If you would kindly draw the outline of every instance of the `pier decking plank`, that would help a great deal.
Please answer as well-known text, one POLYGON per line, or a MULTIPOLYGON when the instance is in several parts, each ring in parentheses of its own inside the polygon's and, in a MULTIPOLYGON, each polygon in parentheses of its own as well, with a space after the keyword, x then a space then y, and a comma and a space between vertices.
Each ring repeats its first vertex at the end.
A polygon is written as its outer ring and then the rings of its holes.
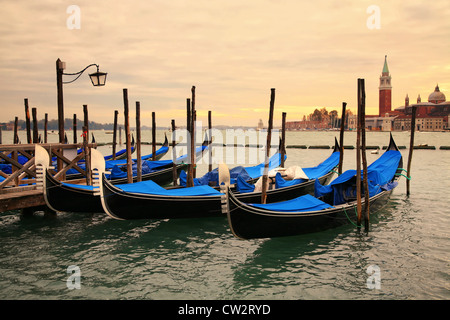
POLYGON ((26 190, 28 191, 15 192, 0 194, 0 212, 4 212, 7 211, 40 206, 46 205, 42 190, 26 190))

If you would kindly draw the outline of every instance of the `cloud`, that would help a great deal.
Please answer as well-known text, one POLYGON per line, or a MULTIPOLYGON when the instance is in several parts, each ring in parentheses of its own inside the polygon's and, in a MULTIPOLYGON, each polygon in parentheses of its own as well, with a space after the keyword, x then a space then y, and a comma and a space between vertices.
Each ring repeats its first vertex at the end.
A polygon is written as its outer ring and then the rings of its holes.
POLYGON ((93 89, 86 74, 63 89, 67 116, 81 112, 83 104, 89 104, 91 120, 110 123, 114 110, 123 108, 122 89, 129 88, 130 105, 140 100, 143 112, 157 111, 158 119, 169 124, 172 117, 183 123, 186 98, 190 97, 190 86, 196 85, 199 111, 212 110, 222 124, 233 123, 247 124, 266 117, 271 87, 277 88, 276 110, 289 109, 288 119, 310 113, 311 106, 338 108, 346 100, 349 108, 355 109, 357 77, 366 78, 367 106, 376 112, 378 104, 378 81, 386 53, 393 78, 393 106, 401 105, 407 92, 413 97, 418 90, 424 96, 431 92, 436 82, 449 83, 448 75, 442 71, 448 64, 450 23, 447 18, 450 13, 447 1, 434 1, 432 5, 418 1, 392 1, 380 4, 381 16, 381 30, 370 30, 366 27, 367 7, 375 3, 371 1, 317 1, 313 2, 254 0, 243 1, 201 0, 194 1, 168 0, 114 2, 81 0, 76 2, 44 0, 32 3, 25 1, 3 2, 0 23, 0 94, 2 98, 2 122, 22 115, 23 98, 28 97, 38 108, 38 114, 49 113, 49 118, 56 118, 55 62, 58 57, 67 63, 67 72, 77 72, 92 62, 108 73, 107 86, 93 89), (69 30, 66 25, 67 6, 77 4, 81 11, 81 30, 69 30))

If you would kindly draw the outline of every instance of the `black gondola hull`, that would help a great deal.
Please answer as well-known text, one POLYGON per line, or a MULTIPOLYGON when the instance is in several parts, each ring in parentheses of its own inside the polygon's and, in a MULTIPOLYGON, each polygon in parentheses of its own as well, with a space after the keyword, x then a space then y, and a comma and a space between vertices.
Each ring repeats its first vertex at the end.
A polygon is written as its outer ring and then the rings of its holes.
MULTIPOLYGON (((252 206, 242 202, 232 191, 228 190, 227 203, 227 216, 231 231, 236 237, 244 239, 267 238, 298 235, 323 231, 356 221, 355 208, 358 201, 353 201, 327 209, 317 211, 301 212, 285 212, 273 211, 252 206)), ((386 204, 393 190, 393 189, 381 192, 369 198, 370 213, 374 213, 386 204)), ((386 151, 391 150, 399 151, 391 134, 389 145, 386 151)), ((401 172, 403 161, 401 156, 397 168, 397 174, 401 172)), ((363 207, 365 204, 365 198, 363 195, 361 201, 363 207)), ((396 174, 391 181, 399 180, 396 174)))
POLYGON ((47 204, 52 210, 66 212, 96 213, 100 212, 104 212, 99 196, 94 196, 93 191, 78 188, 65 185, 53 178, 50 173, 46 169, 45 176, 45 182, 46 186, 44 192, 44 197, 47 204))
MULTIPOLYGON (((221 195, 203 197, 197 196, 186 197, 178 196, 169 197, 149 194, 131 193, 124 192, 115 186, 116 182, 107 181, 103 174, 101 178, 102 190, 101 188, 103 208, 105 212, 113 218, 126 220, 143 219, 168 219, 189 218, 210 217, 214 216, 221 217, 226 217, 221 208, 221 195)), ((288 200, 306 194, 314 194, 315 179, 297 185, 276 189, 266 191, 266 202, 269 203, 288 200)), ((239 193, 235 195, 240 201, 248 203, 252 202, 257 203, 261 201, 261 192, 253 192, 251 193, 239 193)), ((152 180, 161 185, 172 182, 172 169, 168 167, 167 171, 161 170, 161 174, 166 179, 156 180, 154 176, 152 180)), ((332 170, 318 179, 322 183, 328 183, 332 176, 334 171, 332 170)), ((339 148, 335 146, 335 152, 339 148)))
POLYGON ((141 219, 174 219, 187 218, 218 217, 226 217, 221 212, 221 196, 198 196, 194 197, 190 196, 183 197, 173 196, 164 196, 122 192, 103 178, 102 181, 102 197, 103 207, 107 214, 116 219, 130 220, 141 219))
MULTIPOLYGON (((140 219, 167 219, 208 217, 214 216, 221 217, 226 217, 221 210, 221 195, 202 197, 197 196, 185 197, 169 197, 146 194, 128 193, 124 192, 113 185, 103 177, 102 180, 103 187, 102 192, 104 210, 112 217, 119 219, 129 220, 140 219)), ((267 203, 289 200, 302 195, 314 193, 314 179, 301 184, 294 186, 271 190, 267 190, 267 203)), ((261 201, 261 192, 254 192, 252 193, 244 193, 235 195, 240 201, 257 203, 261 201)), ((329 180, 333 174, 332 171, 318 179, 323 182, 329 180)))
MULTIPOLYGON (((266 202, 269 203, 284 201, 292 199, 302 195, 309 194, 314 195, 314 189, 315 179, 313 179, 300 184, 282 188, 276 189, 266 190, 266 202)), ((252 192, 250 193, 234 193, 237 199, 245 203, 261 203, 261 192, 252 192)), ((327 184, 331 179, 334 173, 330 172, 325 175, 319 178, 318 178, 321 184, 327 184)))
MULTIPOLYGON (((237 237, 243 239, 270 238, 305 234, 323 231, 338 227, 352 222, 356 224, 356 217, 355 210, 356 202, 352 203, 332 209, 323 210, 315 212, 310 212, 291 214, 278 214, 261 210, 256 210, 247 206, 242 206, 231 193, 230 193, 228 220, 232 233, 237 237)), ((393 190, 385 191, 371 198, 369 202, 371 213, 375 212, 385 205, 393 190)))

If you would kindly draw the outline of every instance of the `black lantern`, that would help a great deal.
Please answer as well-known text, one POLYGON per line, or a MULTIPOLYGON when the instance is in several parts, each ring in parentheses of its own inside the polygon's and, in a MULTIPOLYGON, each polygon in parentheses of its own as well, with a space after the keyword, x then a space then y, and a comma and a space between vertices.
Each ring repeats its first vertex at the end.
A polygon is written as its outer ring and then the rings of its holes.
POLYGON ((107 73, 101 72, 99 72, 99 67, 97 64, 97 72, 90 74, 89 75, 90 78, 93 85, 94 86, 103 86, 105 85, 107 73))

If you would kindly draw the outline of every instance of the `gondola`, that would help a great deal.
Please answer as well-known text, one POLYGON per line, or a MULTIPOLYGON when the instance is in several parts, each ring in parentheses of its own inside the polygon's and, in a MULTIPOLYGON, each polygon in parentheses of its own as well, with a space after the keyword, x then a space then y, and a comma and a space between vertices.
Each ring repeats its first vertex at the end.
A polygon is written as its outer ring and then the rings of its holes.
MULTIPOLYGON (((270 189, 266 191, 268 203, 287 200, 306 194, 314 194, 314 189, 315 181, 317 180, 322 184, 327 184, 332 178, 339 163, 340 153, 340 146, 335 138, 335 145, 332 154, 325 160, 315 167, 303 168, 304 173, 308 175, 305 177, 288 181, 284 180, 280 172, 277 173, 270 184, 270 189)), ((261 192, 254 192, 254 182, 250 183, 238 177, 235 186, 230 185, 230 188, 239 199, 241 201, 247 203, 257 203, 261 198, 261 192)))
MULTIPOLYGON (((238 177, 245 182, 250 184, 254 184, 262 175, 265 163, 263 162, 255 166, 251 166, 247 167, 239 166, 230 169, 230 176, 231 184, 235 187, 238 177)), ((213 170, 208 172, 201 177, 193 179, 194 186, 207 185, 215 187, 219 187, 219 176, 218 167, 213 170)), ((278 168, 281 164, 281 157, 282 157, 280 148, 269 158, 269 171, 278 168)), ((181 171, 179 179, 179 185, 185 187, 187 184, 187 175, 185 171, 181 171)), ((285 154, 284 159, 286 160, 287 156, 285 154)))
MULTIPOLYGON (((126 159, 127 155, 127 149, 125 148, 120 150, 115 154, 115 160, 119 160, 126 159)), ((132 135, 131 148, 131 154, 133 154, 135 152, 136 148, 134 137, 134 135, 132 135)), ((104 156, 104 158, 107 162, 107 160, 111 160, 113 159, 113 155, 107 155, 109 156, 104 156)))
MULTIPOLYGON (((144 161, 157 161, 164 157, 167 153, 169 149, 169 145, 168 140, 166 135, 165 138, 164 142, 159 149, 156 150, 155 155, 155 160, 153 160, 153 153, 141 156, 141 160, 144 161)), ((109 156, 105 156, 106 164, 106 170, 110 170, 111 169, 115 166, 119 167, 122 166, 126 166, 127 162, 127 158, 123 159, 112 160, 112 158, 107 159, 107 157, 111 157, 109 156)), ((137 158, 133 158, 135 159, 132 159, 132 163, 136 163, 137 162, 137 158)))
MULTIPOLYGON (((166 135, 165 134, 165 139, 163 143, 160 148, 157 149, 155 153, 155 160, 153 160, 153 155, 152 153, 147 155, 141 156, 142 161, 143 160, 152 160, 154 161, 159 160, 164 157, 167 153, 169 148, 169 143, 166 135)), ((115 160, 113 160, 112 154, 104 157, 106 161, 118 161, 115 163, 118 165, 122 164, 126 164, 126 160, 127 155, 126 152, 126 148, 116 152, 116 155, 115 160), (120 160, 125 160, 125 161, 120 162, 120 160)), ((132 155, 136 148, 134 138, 134 136, 132 136, 132 140, 131 145, 132 155)), ((133 159, 133 162, 137 161, 137 159, 133 159)))
MULTIPOLYGON (((171 184, 173 181, 173 160, 161 160, 157 161, 150 161, 146 163, 149 172, 142 172, 142 181, 151 180, 158 184, 163 186, 171 184)), ((125 166, 116 166, 111 169, 111 172, 104 175, 114 184, 124 184, 128 183, 128 180, 125 166)), ((187 168, 188 159, 187 158, 187 154, 180 157, 175 160, 177 176, 179 176, 181 171, 187 168)), ((199 161, 209 146, 211 142, 206 136, 201 146, 196 148, 196 161, 199 161)), ((133 165, 133 182, 137 181, 136 165, 133 165)))
MULTIPOLYGON (((356 194, 356 170, 348 170, 334 180, 329 185, 323 186, 316 180, 315 187, 315 197, 311 195, 305 195, 285 202, 263 204, 257 203, 252 204, 242 202, 231 190, 227 191, 225 210, 232 233, 237 237, 242 239, 269 238, 317 232, 343 225, 355 220, 356 194)), ((402 166, 402 156, 391 135, 389 147, 380 157, 368 167, 369 193, 369 202, 371 214, 384 205, 385 205, 396 185, 402 166)), ((362 194, 362 205, 365 205, 365 198, 362 194)), ((363 194, 365 189, 361 188, 363 194)))
MULTIPOLYGON (((126 152, 126 148, 117 151, 116 154, 116 158, 117 159, 113 160, 113 155, 104 156, 105 161, 111 162, 116 161, 116 163, 126 163, 126 158, 127 154, 126 152)), ((82 178, 83 176, 80 172, 75 169, 69 169, 66 173, 66 179, 68 180, 72 180, 82 178)), ((136 148, 135 144, 134 135, 132 136, 131 147, 131 154, 135 153, 136 148)), ((85 161, 86 160, 82 159, 78 162, 78 166, 83 169, 85 169, 85 161)), ((52 160, 54 166, 56 166, 56 157, 53 157, 52 160)), ((83 148, 81 148, 77 150, 77 154, 79 154, 83 152, 83 148)), ((92 134, 92 143, 96 143, 95 138, 92 134)), ((162 149, 162 151, 166 151, 167 153, 166 149, 162 149)))
MULTIPOLYGON (((270 157, 268 172, 273 172, 274 176, 270 177, 270 189, 278 189, 272 193, 284 193, 289 192, 294 196, 298 195, 299 189, 301 189, 300 194, 314 192, 314 187, 315 179, 318 178, 322 184, 327 183, 331 178, 339 162, 340 152, 339 144, 335 137, 335 144, 331 155, 327 159, 317 166, 302 169, 303 176, 296 179, 288 180, 284 179, 285 168, 280 168, 281 162, 281 149, 270 157)), ((230 169, 230 187, 233 191, 241 193, 248 193, 249 200, 254 197, 250 193, 254 194, 255 189, 255 185, 262 176, 265 164, 263 162, 255 166, 246 167, 240 166, 230 169)), ((194 185, 209 185, 218 188, 219 173, 217 168, 198 178, 194 178, 194 185)), ((181 172, 180 177, 180 186, 186 186, 187 173, 181 172)), ((261 193, 257 193, 257 198, 260 194, 261 193)))
MULTIPOLYGON (((35 157, 36 161, 38 185, 43 189, 44 198, 48 207, 54 211, 71 212, 80 212, 91 213, 104 212, 99 196, 95 196, 95 187, 93 186, 68 183, 57 180, 52 176, 48 169, 49 156, 46 150, 38 145, 35 146, 35 157)), ((92 156, 97 158, 97 163, 103 163, 103 170, 105 162, 103 156, 99 151, 92 149, 92 156)), ((204 143, 197 151, 197 161, 200 159, 209 143, 206 138, 204 143)), ((186 155, 178 158, 177 168, 181 170, 186 164, 182 162, 186 157, 186 155)), ((149 174, 142 178, 150 179, 154 177, 160 177, 165 176, 154 173, 153 177, 149 174)), ((170 176, 172 179, 172 161, 170 161, 170 169, 162 169, 165 171, 170 170, 170 176)), ((111 183, 120 183, 123 179, 111 180, 111 183)))
MULTIPOLYGON (((104 211, 113 218, 126 220, 141 219, 164 219, 187 218, 214 217, 224 217, 221 211, 221 203, 222 193, 217 189, 207 185, 196 186, 187 188, 182 187, 169 189, 163 188, 151 181, 146 181, 130 184, 113 185, 106 178, 102 170, 103 163, 95 164, 93 159, 92 168, 99 168, 99 191, 101 198, 104 211)), ((286 188, 284 192, 277 190, 267 190, 267 202, 274 202, 286 200, 293 196, 290 188, 286 188)), ((240 193, 235 196, 239 198, 243 201, 253 201, 261 197, 261 192, 254 192, 250 193, 240 193)), ((219 165, 219 181, 229 180, 229 171, 224 174, 219 165)), ((296 188, 296 196, 308 189, 296 188)))
MULTIPOLYGON (((107 161, 111 160, 115 157, 115 160, 119 160, 126 159, 127 154, 126 152, 126 148, 125 148, 116 152, 114 157, 111 155, 104 156, 104 159, 107 161)), ((134 135, 132 135, 131 148, 131 154, 133 154, 136 150, 134 135)), ((94 135, 92 133, 92 143, 95 144, 96 142, 94 135)), ((79 148, 77 152, 79 155, 82 151, 83 153, 83 148, 79 148)), ((52 160, 52 161, 56 161, 56 157, 55 156, 52 160)), ((83 158, 81 161, 80 159, 80 163, 84 162, 83 158)), ((68 143, 67 138, 66 136, 66 143, 68 143)))

